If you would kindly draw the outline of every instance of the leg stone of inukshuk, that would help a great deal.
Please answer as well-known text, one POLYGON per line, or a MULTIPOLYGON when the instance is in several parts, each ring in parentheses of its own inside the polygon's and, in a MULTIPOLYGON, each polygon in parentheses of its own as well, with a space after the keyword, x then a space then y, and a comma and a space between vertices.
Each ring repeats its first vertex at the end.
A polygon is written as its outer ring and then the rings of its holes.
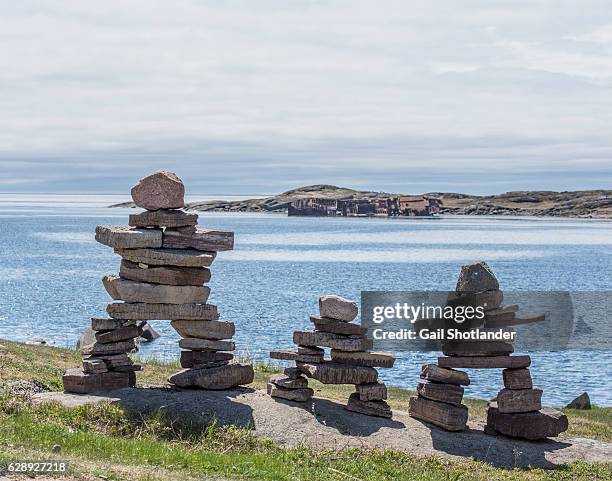
POLYGON ((346 409, 351 411, 374 416, 391 417, 391 410, 386 402, 387 392, 385 384, 378 380, 378 374, 374 367, 393 367, 394 359, 390 354, 367 352, 372 346, 371 340, 366 337, 367 330, 353 322, 358 315, 358 308, 355 302, 333 295, 329 295, 319 298, 320 316, 310 316, 315 331, 294 331, 293 342, 298 346, 296 350, 277 350, 270 353, 270 358, 296 362, 296 368, 286 368, 284 374, 272 377, 268 386, 268 393, 275 398, 304 402, 312 397, 313 391, 307 387, 307 377, 315 379, 324 384, 354 384, 357 391, 350 396, 346 409), (325 348, 331 349, 331 360, 325 360, 325 348))
POLYGON ((115 302, 106 307, 111 319, 92 319, 92 331, 82 344, 83 369, 67 371, 64 380, 65 390, 75 392, 94 392, 133 386, 135 382, 134 372, 141 367, 134 364, 127 353, 135 349, 134 339, 143 335, 142 322, 150 320, 172 320, 172 325, 181 337, 181 365, 186 369, 170 377, 169 382, 181 387, 198 387, 206 389, 224 389, 253 382, 252 366, 232 362, 235 345, 231 340, 235 332, 234 323, 220 320, 216 307, 207 303, 211 288, 205 285, 210 279, 210 266, 215 259, 217 251, 233 249, 233 233, 197 228, 198 215, 179 210, 184 206, 184 184, 174 173, 157 172, 140 180, 132 190, 132 197, 136 205, 146 211, 129 216, 129 226, 97 226, 95 240, 114 249, 122 258, 119 276, 105 276, 103 280, 104 287, 115 302))

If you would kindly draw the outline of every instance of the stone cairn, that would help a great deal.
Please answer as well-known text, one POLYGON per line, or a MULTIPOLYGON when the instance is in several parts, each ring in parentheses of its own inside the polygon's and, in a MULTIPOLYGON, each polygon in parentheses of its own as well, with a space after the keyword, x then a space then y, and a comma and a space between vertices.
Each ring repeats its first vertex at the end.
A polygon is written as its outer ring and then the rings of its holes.
POLYGON ((319 298, 320 315, 309 318, 315 327, 314 331, 294 331, 293 342, 298 346, 296 350, 275 350, 270 353, 270 359, 296 361, 296 367, 285 368, 284 373, 272 377, 267 387, 268 394, 273 397, 300 402, 307 402, 313 395, 313 390, 308 387, 308 378, 313 378, 324 384, 354 384, 357 390, 350 395, 346 409, 358 413, 389 418, 393 413, 385 400, 387 396, 387 389, 384 383, 378 380, 378 371, 373 367, 392 368, 395 358, 387 353, 368 352, 373 342, 366 337, 367 330, 359 325, 351 322, 357 317, 358 308, 355 302, 333 295, 326 295, 319 298), (331 348, 331 360, 324 360, 325 353, 324 348, 331 348))
MULTIPOLYGON (((468 417, 468 409, 462 402, 464 386, 471 384, 468 374, 454 368, 492 369, 502 368, 504 387, 488 405, 485 432, 489 434, 499 434, 532 440, 556 436, 568 429, 568 419, 562 412, 541 407, 542 388, 533 387, 529 368, 532 359, 527 355, 511 355, 514 351, 512 341, 465 340, 451 342, 442 342, 443 357, 439 357, 437 364, 423 364, 420 376, 424 380, 417 385, 417 397, 412 397, 409 402, 409 412, 410 416, 426 421, 450 431, 460 431, 465 429, 468 417)), ((517 316, 519 305, 502 305, 503 295, 496 278, 485 261, 474 264, 463 266, 456 288, 456 292, 449 297, 449 304, 484 306, 485 318, 469 325, 465 329, 479 328, 482 332, 488 329, 514 331, 510 326, 543 321, 545 315, 517 316)))
POLYGON ((92 328, 95 332, 95 340, 81 348, 83 359, 82 368, 68 369, 63 377, 65 392, 87 393, 135 386, 135 372, 142 368, 133 362, 127 353, 135 349, 135 339, 142 334, 141 321, 170 319, 172 327, 180 334, 181 366, 185 369, 171 376, 168 382, 181 388, 225 389, 253 382, 253 366, 232 362, 235 345, 231 340, 235 332, 234 323, 220 320, 216 305, 207 304, 210 288, 204 284, 210 281, 211 275, 209 268, 218 252, 233 249, 234 237, 232 232, 197 228, 198 215, 184 212, 184 184, 174 173, 156 172, 138 181, 131 191, 134 203, 146 211, 129 216, 129 226, 97 226, 95 240, 111 248, 122 257, 119 276, 104 276, 103 285, 114 301, 107 306, 108 319, 92 319, 92 328))

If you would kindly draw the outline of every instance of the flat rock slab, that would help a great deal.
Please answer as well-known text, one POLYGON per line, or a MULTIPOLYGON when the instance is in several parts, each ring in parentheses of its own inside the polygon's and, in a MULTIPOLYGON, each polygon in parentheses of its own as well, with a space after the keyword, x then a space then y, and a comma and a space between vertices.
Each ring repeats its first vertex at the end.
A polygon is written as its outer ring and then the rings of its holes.
POLYGON ((417 392, 419 396, 432 400, 460 406, 462 402, 464 390, 461 386, 453 384, 445 384, 436 382, 425 381, 417 383, 417 392))
POLYGON ((420 397, 411 397, 409 401, 409 415, 416 418, 430 423, 449 431, 461 431, 465 429, 468 417, 468 410, 466 406, 462 405, 457 406, 420 397))
POLYGON ((289 389, 293 389, 308 388, 308 381, 305 377, 301 376, 294 377, 290 377, 284 374, 278 374, 270 377, 270 382, 279 387, 289 389))
POLYGON ((216 305, 206 304, 187 304, 177 305, 134 303, 112 303, 107 306, 107 313, 112 317, 116 319, 139 320, 169 320, 176 319, 199 320, 218 320, 219 316, 216 305))
POLYGON ((333 349, 331 351, 331 357, 333 361, 340 363, 372 367, 389 368, 393 367, 395 361, 395 357, 389 353, 375 352, 350 352, 333 349))
POLYGON ((184 338, 179 341, 179 348, 197 351, 235 351, 235 343, 231 341, 202 339, 196 338, 184 338))
POLYGON ((170 383, 180 387, 194 387, 203 389, 218 390, 229 389, 236 386, 249 384, 253 382, 254 376, 253 366, 249 364, 232 363, 224 366, 204 369, 186 369, 170 376, 168 380, 170 383))
POLYGON ((355 319, 358 313, 358 308, 355 302, 336 295, 324 295, 319 298, 319 306, 320 316, 338 320, 340 321, 349 322, 355 319))
MULTIPOLYGON (((210 293, 210 288, 206 286, 183 285, 179 286, 173 285, 164 285, 123 279, 117 276, 110 276, 108 275, 103 277, 103 284, 108 294, 115 300, 121 300, 127 302, 165 304, 177 304, 206 303, 210 293)), ((147 272, 150 269, 140 269, 147 272)))
POLYGON ((298 361, 297 366, 300 371, 308 377, 315 379, 324 384, 360 384, 373 383, 378 380, 378 373, 374 368, 361 366, 352 366, 332 362, 314 363, 299 363, 298 361))
POLYGON ((126 226, 120 226, 100 225, 96 227, 95 240, 100 243, 115 248, 129 249, 140 248, 157 248, 162 247, 162 229, 142 229, 126 226))
POLYGON ((345 408, 350 411, 366 415, 387 418, 392 418, 392 411, 389 405, 384 400, 371 400, 369 401, 361 400, 358 393, 352 393, 349 397, 347 404, 345 408))
POLYGON ((235 325, 233 322, 225 321, 210 321, 178 320, 174 320, 170 323, 180 336, 184 338, 195 338, 215 340, 230 339, 235 335, 235 325))
POLYGON ((500 412, 496 403, 491 403, 488 408, 487 413, 487 426, 504 435, 532 440, 537 440, 549 437, 555 437, 568 429, 568 421, 567 416, 560 411, 545 408, 535 412, 515 414, 505 413, 500 412))
POLYGON ((98 395, 88 394, 80 394, 52 391, 54 392, 48 392, 36 393, 31 397, 33 404, 38 405, 48 403, 58 403, 67 408, 71 409, 79 407, 96 405, 99 404, 117 404, 120 402, 120 398, 107 395, 103 392, 98 395))
POLYGON ((119 254, 122 258, 137 264, 140 263, 146 265, 177 266, 180 267, 210 267, 216 256, 216 252, 210 252, 200 251, 193 249, 167 249, 159 248, 157 249, 115 249, 115 253, 119 254))
POLYGON ((275 350, 271 351, 269 355, 271 359, 283 360, 300 362, 311 363, 319 363, 324 361, 324 353, 312 354, 303 354, 296 350, 275 350))
POLYGON ((312 398, 314 391, 310 388, 306 387, 302 388, 284 388, 272 383, 268 383, 267 388, 267 393, 273 398, 278 398, 298 402, 306 402, 312 398))
POLYGON ((198 219, 198 215, 193 213, 187 213, 181 210, 175 210, 161 209, 163 210, 150 211, 146 211, 136 214, 130 214, 128 224, 135 227, 168 227, 170 228, 188 226, 196 226, 198 219))
POLYGON ((211 274, 209 269, 202 267, 151 266, 142 264, 138 264, 122 259, 120 267, 120 277, 124 279, 149 283, 176 286, 200 286, 210 281, 211 274))
POLYGON ((465 341, 443 342, 441 344, 442 351, 444 355, 449 356, 493 356, 508 355, 514 352, 513 342, 503 341, 479 341, 465 341))
POLYGON ((359 336, 351 337, 322 332, 296 331, 293 334, 293 343, 305 346, 321 346, 346 351, 366 351, 372 347, 372 340, 359 336))
POLYGON ((313 323, 317 331, 339 334, 346 335, 354 335, 363 336, 367 333, 367 329, 361 327, 360 325, 348 322, 342 321, 325 317, 311 316, 310 319, 313 323))
POLYGON ((73 368, 65 371, 62 379, 65 392, 81 394, 85 394, 108 391, 134 386, 136 379, 133 372, 116 372, 112 371, 100 373, 85 373, 82 368, 73 368))
POLYGON ((546 320, 545 314, 532 314, 530 315, 525 315, 520 317, 516 316, 511 319, 497 318, 485 318, 485 326, 489 328, 495 327, 499 327, 512 326, 542 322, 546 320))
POLYGON ((460 385, 469 385, 470 382, 468 374, 464 372, 438 366, 434 364, 422 364, 420 377, 427 380, 436 382, 460 385))
POLYGON ((485 369, 496 368, 509 368, 516 369, 529 367, 531 360, 529 355, 520 355, 518 356, 506 356, 474 357, 452 356, 454 357, 438 357, 438 364, 440 367, 455 368, 481 368, 485 369))
POLYGON ((205 365, 210 365, 211 363, 228 362, 232 360, 234 356, 231 352, 205 351, 181 351, 180 363, 183 368, 188 368, 199 367, 205 365))
POLYGON ((387 399, 387 387, 382 381, 378 381, 374 383, 369 383, 356 385, 356 391, 361 401, 378 401, 387 399))
POLYGON ((530 389, 533 387, 532 378, 530 372, 528 368, 523 368, 519 369, 505 369, 502 371, 504 386, 509 389, 530 389))
POLYGON ((104 343, 97 341, 91 344, 81 346, 81 351, 84 356, 90 356, 111 355, 121 354, 129 352, 135 349, 135 343, 133 339, 104 343))
POLYGON ((171 209, 181 209, 184 205, 184 195, 185 189, 182 181, 175 173, 163 171, 159 171, 151 174, 140 179, 138 183, 131 189, 131 195, 134 202, 137 206, 148 210, 171 209))
POLYGON ((533 411, 538 411, 542 409, 541 398, 543 393, 542 388, 537 388, 516 390, 504 388, 497 395, 497 406, 500 413, 523 413, 533 411))
POLYGON ((105 331, 96 331, 95 337, 97 342, 102 343, 114 343, 122 341, 126 341, 134 339, 141 336, 143 332, 142 328, 135 325, 131 325, 117 329, 105 331))
POLYGON ((204 251, 223 251, 232 250, 234 245, 234 233, 229 231, 214 230, 210 229, 197 228, 194 234, 188 235, 177 232, 168 231, 164 232, 162 244, 164 248, 193 249, 204 251))
MULTIPOLYGON (((392 419, 365 416, 345 410, 342 402, 314 397, 306 405, 274 400, 264 391, 242 388, 223 391, 191 390, 163 388, 130 388, 99 395, 100 399, 115 400, 129 413, 146 415, 160 411, 170 418, 179 421, 192 420, 199 423, 215 422, 219 426, 235 425, 247 428, 259 439, 269 439, 288 447, 304 446, 316 449, 336 449, 340 446, 351 448, 370 448, 399 451, 420 457, 440 456, 444 459, 463 460, 473 458, 501 467, 520 468, 531 466, 550 469, 576 461, 593 462, 605 462, 610 460, 612 444, 578 437, 561 436, 556 440, 533 442, 501 436, 493 437, 483 434, 483 424, 470 423, 470 428, 462 432, 449 433, 410 417, 405 411, 394 410, 392 419)), ((66 405, 74 396, 57 393, 55 400, 66 405)))
POLYGON ((118 329, 128 326, 137 324, 134 321, 118 319, 95 318, 91 318, 91 326, 92 330, 97 331, 104 331, 118 329))
POLYGON ((475 293, 453 293, 449 296, 448 305, 455 306, 463 306, 482 307, 485 312, 499 308, 502 304, 503 300, 503 292, 499 290, 490 290, 492 291, 487 291, 475 293))

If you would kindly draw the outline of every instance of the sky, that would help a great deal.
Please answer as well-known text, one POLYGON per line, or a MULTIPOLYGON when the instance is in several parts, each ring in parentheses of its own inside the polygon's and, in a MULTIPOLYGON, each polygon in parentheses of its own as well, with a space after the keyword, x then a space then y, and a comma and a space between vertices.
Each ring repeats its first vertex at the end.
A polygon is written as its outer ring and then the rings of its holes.
POLYGON ((140 177, 159 169, 175 171, 185 181, 189 194, 273 194, 304 185, 326 183, 355 188, 407 193, 447 191, 487 194, 516 190, 568 190, 612 188, 612 12, 609 1, 386 1, 260 0, 196 1, 168 0, 42 1, 21 0, 0 5, 0 192, 126 192, 140 177))

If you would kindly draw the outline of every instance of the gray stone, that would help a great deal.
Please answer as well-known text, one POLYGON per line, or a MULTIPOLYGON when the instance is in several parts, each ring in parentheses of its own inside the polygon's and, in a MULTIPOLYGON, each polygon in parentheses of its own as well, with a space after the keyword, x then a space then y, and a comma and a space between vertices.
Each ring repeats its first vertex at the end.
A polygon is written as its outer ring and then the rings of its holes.
POLYGON ((177 305, 157 304, 135 303, 112 303, 107 306, 107 313, 112 317, 116 319, 137 320, 165 320, 176 319, 199 320, 218 320, 219 316, 215 305, 207 304, 187 304, 177 305))
POLYGON ((115 249, 115 253, 119 254, 122 258, 137 264, 169 266, 188 267, 210 267, 216 256, 216 252, 210 252, 200 251, 193 249, 169 249, 159 248, 157 249, 115 249))
POLYGON ((199 351, 209 350, 210 351, 231 351, 235 350, 235 343, 231 341, 215 340, 192 338, 184 338, 179 341, 179 347, 190 350, 199 351))
POLYGON ((129 366, 133 365, 133 362, 126 352, 119 354, 101 354, 94 357, 83 358, 87 360, 99 359, 105 362, 106 365, 109 370, 114 370, 118 367, 125 366, 129 366))
POLYGON ((468 408, 464 405, 457 406, 420 397, 411 397, 409 401, 409 415, 414 418, 428 422, 449 431, 464 431, 468 418, 468 408))
POLYGON ((109 355, 125 353, 129 352, 135 349, 135 344, 133 340, 118 341, 120 342, 104 343, 97 342, 81 346, 82 355, 98 357, 101 355, 109 355))
MULTIPOLYGON (((183 285, 179 286, 173 285, 162 285, 123 279, 117 276, 112 276, 106 275, 103 279, 103 285, 110 296, 115 300, 122 300, 126 302, 138 302, 160 304, 177 304, 206 303, 210 293, 210 288, 206 286, 183 285)), ((141 269, 146 271, 150 269, 141 269)))
POLYGON ((137 214, 129 214, 129 225, 136 227, 162 227, 173 228, 187 226, 196 226, 198 219, 198 215, 193 213, 187 213, 181 210, 173 210, 161 209, 163 210, 147 211, 137 214))
POLYGON ((396 359, 390 354, 381 352, 349 352, 336 349, 331 349, 331 357, 334 362, 363 366, 386 368, 392 368, 396 359))
POLYGON ((82 364, 83 366, 83 372, 87 374, 107 372, 108 368, 104 360, 100 359, 93 358, 91 359, 84 359, 82 364))
POLYGON ((485 261, 466 265, 463 265, 456 287, 456 292, 477 292, 497 290, 499 289, 499 283, 492 271, 485 261))
POLYGON ((128 365, 118 366, 112 369, 113 371, 120 372, 131 372, 140 371, 142 368, 142 366, 137 364, 130 364, 132 365, 128 365))
POLYGON ((97 331, 95 335, 96 341, 104 344, 109 343, 113 343, 130 340, 139 337, 142 333, 142 329, 135 325, 124 327, 118 329, 106 331, 97 331))
POLYGON ((170 323, 182 338, 195 338, 216 340, 231 339, 235 333, 235 326, 233 322, 225 321, 179 320, 174 320, 170 323))
POLYGON ((173 227, 171 228, 169 227, 165 229, 165 233, 175 233, 186 236, 190 236, 196 233, 198 227, 194 226, 184 226, 182 227, 173 227))
POLYGON ((582 410, 590 410, 591 406, 590 397, 586 391, 569 403, 566 408, 582 410))
POLYGON ((184 207, 184 195, 185 189, 182 181, 175 173, 163 171, 158 171, 140 179, 138 183, 131 189, 131 195, 134 202, 137 206, 151 211, 163 209, 179 209, 184 207))
POLYGON ((521 413, 535 411, 542 409, 541 399, 543 391, 539 388, 536 387, 531 389, 524 389, 516 390, 504 388, 497 395, 496 400, 498 408, 501 413, 521 413))
POLYGON ((496 403, 491 403, 487 410, 487 426, 503 435, 531 440, 537 440, 557 436, 568 429, 568 419, 566 415, 559 411, 545 408, 534 412, 509 414, 500 412, 496 403))
POLYGON ((181 351, 180 363, 183 368, 197 368, 207 366, 211 364, 223 362, 227 363, 232 360, 234 356, 231 352, 207 351, 181 351))
POLYGON ((345 408, 350 411, 370 416, 389 418, 392 418, 392 412, 390 407, 386 402, 381 400, 367 401, 361 400, 358 393, 352 393, 349 397, 347 404, 345 408))
POLYGON ((324 358, 323 353, 319 354, 310 355, 306 354, 301 354, 297 351, 291 350, 275 350, 270 352, 270 358, 272 359, 293 361, 302 362, 314 362, 316 363, 323 362, 324 358))
POLYGON ((146 342, 150 342, 160 337, 160 335, 148 322, 144 321, 140 321, 138 324, 143 331, 140 338, 146 342))
POLYGON ((286 367, 283 372, 288 378, 292 379, 296 379, 300 377, 301 377, 301 372, 298 368, 294 367, 286 367))
POLYGON ((109 371, 109 372, 86 374, 82 368, 73 368, 65 371, 62 379, 65 392, 85 394, 97 392, 111 391, 123 388, 135 386, 135 375, 131 372, 125 372, 127 373, 109 371))
POLYGON ((323 317, 335 319, 340 321, 349 322, 355 319, 358 313, 358 308, 355 302, 336 295, 324 295, 319 298, 319 306, 320 316, 323 317))
POLYGON ((224 366, 212 368, 196 369, 185 369, 169 377, 168 380, 170 383, 180 387, 195 387, 204 389, 217 390, 229 389, 236 386, 249 384, 253 382, 254 377, 254 373, 252 365, 236 363, 231 363, 224 366))
POLYGON ((325 352, 323 348, 321 348, 314 346, 300 346, 298 345, 297 349, 297 353, 300 355, 319 356, 323 356, 325 352))
POLYGON ((448 305, 453 306, 470 306, 475 308, 482 307, 485 313, 491 310, 495 310, 501 306, 503 301, 503 292, 499 290, 487 291, 475 293, 450 293, 448 300, 448 305))
POLYGON ((468 341, 460 341, 442 342, 441 345, 443 354, 447 356, 497 356, 508 355, 514 352, 513 342, 490 340, 470 340, 468 341))
POLYGON ((305 377, 301 376, 294 378, 293 379, 283 374, 278 374, 270 377, 270 382, 282 388, 291 389, 308 388, 308 381, 305 377))
POLYGON ((124 327, 124 326, 135 325, 135 321, 125 320, 119 319, 91 318, 91 329, 94 331, 104 331, 118 329, 124 327))
POLYGON ((82 347, 94 344, 96 341, 95 335, 96 333, 93 329, 87 328, 81 335, 77 341, 76 348, 77 351, 81 351, 82 347))
POLYGON ((122 259, 120 269, 120 278, 136 281, 174 286, 200 286, 210 281, 211 275, 209 268, 200 267, 155 266, 151 267, 144 264, 136 264, 130 261, 122 259))
POLYGON ((195 233, 189 235, 185 235, 179 232, 173 231, 165 231, 163 235, 163 248, 173 248, 194 249, 202 251, 223 251, 232 250, 234 245, 234 233, 229 231, 224 231, 209 229, 197 228, 195 233))
POLYGON ((115 248, 127 249, 144 248, 158 248, 162 246, 162 229, 141 229, 125 226, 98 225, 96 228, 95 240, 100 243, 115 248))
POLYGON ((455 368, 481 368, 485 369, 496 368, 507 368, 516 369, 529 367, 531 360, 528 355, 522 355, 518 356, 502 356, 480 357, 465 357, 461 356, 447 357, 438 357, 438 364, 440 367, 455 368))
POLYGON ((293 342, 297 345, 327 347, 344 351, 366 351, 372 347, 372 341, 364 337, 357 336, 353 337, 321 332, 295 331, 293 334, 293 342))
POLYGON ((501 306, 495 309, 487 311, 485 315, 484 322, 485 326, 490 325, 496 326, 494 325, 501 323, 514 320, 519 307, 517 304, 512 304, 514 305, 501 306))
POLYGON ((361 366, 353 366, 331 362, 315 363, 304 363, 298 362, 297 366, 300 371, 308 377, 315 379, 324 384, 363 384, 376 382, 378 378, 378 373, 374 368, 361 366))
POLYGON ((361 327, 360 325, 352 323, 329 318, 315 316, 311 316, 310 319, 313 323, 317 331, 346 335, 354 335, 363 336, 367 333, 367 329, 361 327))
POLYGON ((417 392, 419 396, 432 400, 457 405, 457 406, 461 405, 464 392, 464 389, 459 385, 425 381, 417 383, 417 392))
POLYGON ((387 387, 382 381, 378 381, 373 383, 360 384, 356 385, 356 391, 361 401, 379 401, 387 399, 387 387))
POLYGON ((281 387, 272 383, 268 383, 267 388, 267 392, 271 397, 276 398, 298 402, 305 402, 311 399, 314 393, 312 389, 307 387, 303 388, 291 389, 281 387))
POLYGON ((420 377, 427 380, 436 382, 459 385, 469 385, 470 382, 468 374, 462 371, 440 367, 434 364, 423 364, 421 370, 420 377))
POLYGON ((529 369, 525 368, 518 369, 506 369, 502 370, 504 386, 509 389, 530 389, 533 387, 531 375, 529 369))

